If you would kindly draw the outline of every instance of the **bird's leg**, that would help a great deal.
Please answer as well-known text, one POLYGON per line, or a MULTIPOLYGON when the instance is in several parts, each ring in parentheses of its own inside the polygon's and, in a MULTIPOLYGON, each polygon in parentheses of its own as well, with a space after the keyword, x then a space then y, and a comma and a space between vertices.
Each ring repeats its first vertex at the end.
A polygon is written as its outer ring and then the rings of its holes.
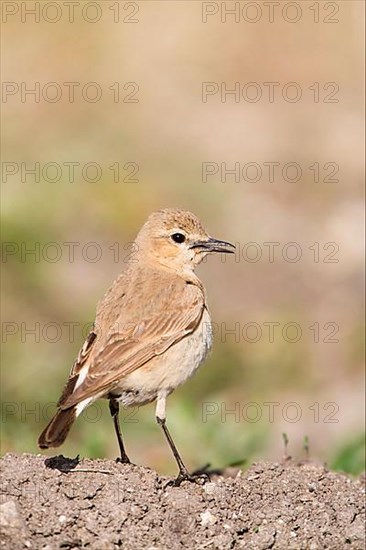
POLYGON ((176 447, 168 429, 166 425, 166 418, 162 419, 156 416, 158 424, 162 427, 166 438, 172 451, 178 466, 179 470, 179 477, 187 479, 190 477, 187 469, 183 462, 183 461, 176 447))
POLYGON ((120 456, 117 460, 117 462, 126 463, 131 463, 126 453, 123 442, 122 435, 119 422, 119 404, 116 399, 110 398, 109 402, 109 406, 110 412, 112 417, 117 438, 120 450, 120 456))
MULTIPOLYGON (((166 394, 158 396, 156 408, 156 418, 157 422, 162 428, 165 436, 171 449, 178 466, 179 470, 178 476, 174 482, 174 485, 180 485, 184 481, 192 481, 196 482, 198 478, 203 478, 203 474, 190 474, 187 469, 181 457, 173 440, 166 424, 165 406, 166 404, 166 394)), ((206 474, 206 479, 208 477, 206 474)))

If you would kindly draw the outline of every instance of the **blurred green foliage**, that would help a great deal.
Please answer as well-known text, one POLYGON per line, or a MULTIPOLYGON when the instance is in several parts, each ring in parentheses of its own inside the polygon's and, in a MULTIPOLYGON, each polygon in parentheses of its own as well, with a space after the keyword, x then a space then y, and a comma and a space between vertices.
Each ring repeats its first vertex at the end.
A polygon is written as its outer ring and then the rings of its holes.
POLYGON ((365 434, 364 432, 348 441, 343 443, 341 447, 334 452, 334 456, 330 463, 330 468, 336 470, 357 475, 365 471, 365 434))

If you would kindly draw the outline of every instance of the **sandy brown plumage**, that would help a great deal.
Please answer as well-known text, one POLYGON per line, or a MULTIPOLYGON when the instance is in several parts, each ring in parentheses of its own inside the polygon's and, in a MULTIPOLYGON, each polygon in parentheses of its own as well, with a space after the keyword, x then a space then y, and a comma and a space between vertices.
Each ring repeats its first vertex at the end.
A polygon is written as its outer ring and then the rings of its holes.
MULTIPOLYGON (((136 253, 131 259, 127 268, 112 285, 98 305, 94 326, 78 355, 58 404, 58 412, 39 437, 39 447, 44 448, 58 446, 63 443, 74 420, 83 409, 99 397, 108 397, 111 401, 111 410, 118 436, 118 402, 129 405, 146 403, 157 399, 157 418, 165 424, 165 402, 167 395, 190 376, 203 361, 211 345, 210 319, 207 308, 205 291, 203 285, 194 273, 194 268, 209 251, 232 252, 232 245, 211 239, 194 214, 169 208, 151 215, 136 239, 136 253)), ((127 459, 121 437, 119 432, 120 453, 127 459)))

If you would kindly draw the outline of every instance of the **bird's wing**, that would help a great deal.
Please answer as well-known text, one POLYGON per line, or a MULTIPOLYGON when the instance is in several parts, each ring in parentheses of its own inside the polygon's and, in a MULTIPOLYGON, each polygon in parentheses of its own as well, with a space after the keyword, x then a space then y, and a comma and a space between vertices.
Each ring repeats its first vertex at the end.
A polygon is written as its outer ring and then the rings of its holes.
MULTIPOLYGON (((109 334, 104 346, 94 354, 86 375, 83 381, 74 392, 60 403, 62 409, 66 409, 82 401, 87 398, 106 393, 120 380, 146 363, 153 358, 162 354, 171 346, 189 334, 195 331, 201 320, 205 305, 205 300, 202 290, 194 284, 186 284, 177 288, 172 284, 159 294, 159 307, 148 307, 148 314, 137 322, 123 325, 119 322, 118 327, 109 334), (177 300, 177 290, 181 298, 177 300)), ((123 320, 123 310, 119 319, 123 320)))
POLYGON ((78 380, 80 373, 85 366, 91 354, 97 336, 95 331, 93 329, 87 337, 83 346, 79 352, 78 356, 74 363, 70 373, 70 375, 58 403, 58 406, 62 406, 64 402, 68 399, 73 392, 76 384, 78 380))

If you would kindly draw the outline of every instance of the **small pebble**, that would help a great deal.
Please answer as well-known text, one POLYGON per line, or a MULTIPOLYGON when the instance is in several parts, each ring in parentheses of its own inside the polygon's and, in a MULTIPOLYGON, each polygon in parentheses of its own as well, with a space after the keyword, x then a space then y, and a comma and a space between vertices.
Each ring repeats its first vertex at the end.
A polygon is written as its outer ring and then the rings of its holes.
POLYGON ((201 520, 201 525, 204 526, 214 525, 217 521, 217 518, 208 510, 200 514, 201 520))

